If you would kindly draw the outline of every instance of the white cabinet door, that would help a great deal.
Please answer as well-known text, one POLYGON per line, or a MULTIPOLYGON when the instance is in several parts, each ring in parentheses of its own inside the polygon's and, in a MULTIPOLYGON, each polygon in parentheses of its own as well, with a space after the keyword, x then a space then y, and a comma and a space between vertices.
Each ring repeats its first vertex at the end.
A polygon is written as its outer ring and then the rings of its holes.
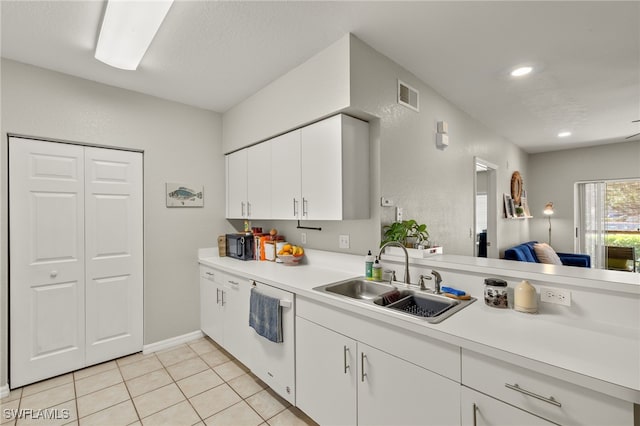
POLYGON ((222 288, 221 301, 223 308, 224 321, 222 343, 225 349, 242 362, 246 364, 249 354, 249 347, 248 342, 249 334, 249 281, 227 274, 222 288))
POLYGON ((301 197, 301 169, 300 144, 301 130, 296 130, 275 138, 271 141, 273 166, 272 169, 271 179, 272 189, 271 193, 272 201, 272 219, 300 219, 301 205, 300 207, 301 197))
MULTIPOLYGON (((319 424, 326 425, 353 425, 357 423, 356 377, 357 373, 356 352, 356 341, 300 317, 296 317, 296 405, 319 424)), ((381 405, 392 411, 394 407, 386 401, 382 401, 381 405)), ((388 424, 398 424, 392 421, 388 424)))
POLYGON ((142 153, 86 147, 85 152, 85 220, 86 286, 85 294, 86 312, 86 364, 91 365, 142 350, 143 343, 143 217, 142 194, 142 153))
POLYGON ((358 342, 358 425, 458 425, 460 421, 460 384, 379 350, 358 342))
POLYGON ((84 261, 84 156, 82 147, 64 144, 56 144, 10 137, 9 158, 10 272, 10 364, 11 386, 16 387, 83 367, 85 358, 84 261))
POLYGON ((226 171, 226 206, 227 210, 226 215, 227 218, 246 218, 247 186, 248 179, 247 170, 247 150, 244 149, 230 154, 226 155, 225 159, 226 171))
POLYGON ((246 215, 248 218, 263 219, 271 219, 271 197, 272 187, 271 183, 272 155, 272 145, 270 140, 251 147, 247 148, 247 198, 246 215))
POLYGON ((342 218, 342 160, 342 116, 338 115, 302 128, 301 139, 301 157, 302 219, 311 220, 329 220, 342 218))
POLYGON ((461 413, 462 425, 475 426, 550 426, 553 424, 539 417, 473 390, 466 387, 462 386, 462 398, 461 413))
POLYGON ((338 115, 305 127, 301 131, 301 171, 302 219, 320 220, 364 219, 369 217, 369 132, 367 123, 345 115, 338 115))
POLYGON ((223 312, 220 303, 221 290, 219 285, 216 280, 220 272, 214 270, 200 265, 200 306, 201 330, 215 341, 222 345, 223 331, 223 312))

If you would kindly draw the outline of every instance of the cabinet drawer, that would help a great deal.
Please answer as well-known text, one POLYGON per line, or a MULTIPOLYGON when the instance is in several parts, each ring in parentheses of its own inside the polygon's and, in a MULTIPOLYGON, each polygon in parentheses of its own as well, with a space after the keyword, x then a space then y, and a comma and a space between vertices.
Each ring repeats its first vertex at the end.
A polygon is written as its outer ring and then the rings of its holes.
POLYGON ((225 287, 230 288, 236 288, 240 285, 249 286, 249 281, 245 278, 229 274, 220 270, 209 267, 200 264, 200 277, 207 280, 213 281, 225 287))
POLYGON ((206 266, 200 265, 200 278, 206 279, 212 281, 217 281, 216 276, 221 273, 220 271, 212 269, 212 268, 206 266))
POLYGON ((462 384, 551 421, 564 425, 633 425, 633 404, 545 375, 463 349, 462 354, 462 384))

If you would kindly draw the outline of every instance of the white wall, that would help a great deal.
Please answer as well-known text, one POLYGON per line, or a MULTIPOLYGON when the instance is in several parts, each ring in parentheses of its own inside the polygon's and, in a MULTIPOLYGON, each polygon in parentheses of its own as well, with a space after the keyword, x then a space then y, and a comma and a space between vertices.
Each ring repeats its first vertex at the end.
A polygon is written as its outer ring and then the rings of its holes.
MULTIPOLYGON (((144 150, 144 230, 145 234, 144 291, 144 343, 149 344, 199 329, 199 296, 197 248, 215 246, 217 234, 232 228, 224 219, 224 165, 221 143, 221 116, 213 112, 188 106, 3 59, 2 64, 2 120, 0 152, 7 153, 7 132, 87 143, 144 150), (165 181, 204 184, 205 207, 184 209, 165 207, 165 181)), ((7 381, 7 240, 2 238, 2 277, 0 289, 2 308, 0 385, 7 381)), ((3 154, 1 166, 2 236, 7 235, 7 159, 3 154)))
MULTIPOLYGON (((404 208, 404 219, 413 218, 428 225, 431 240, 444 246, 446 254, 474 255, 474 238, 470 232, 474 223, 473 211, 474 193, 475 155, 497 165, 498 194, 510 191, 510 175, 518 169, 523 175, 527 175, 527 155, 522 150, 477 122, 412 74, 355 37, 351 35, 351 107, 380 118, 380 194, 395 201, 396 205, 404 208), (398 78, 420 92, 420 113, 397 104, 397 82, 398 78), (450 146, 444 150, 437 149, 435 141, 436 123, 443 120, 449 123, 450 146)), ((498 247, 503 250, 528 238, 528 224, 524 221, 511 221, 500 218, 498 222, 498 247)), ((379 207, 382 225, 395 221, 395 208, 379 207)), ((497 200, 498 211, 502 213, 501 200, 497 200)))
POLYGON ((223 151, 227 153, 277 135, 332 114, 349 105, 349 49, 348 38, 343 37, 333 44, 226 112, 223 117, 223 151))
POLYGON ((545 204, 550 201, 554 203, 554 214, 552 218, 552 246, 559 252, 574 252, 574 186, 575 182, 602 179, 640 178, 640 141, 631 141, 622 143, 534 154, 529 155, 529 169, 531 176, 530 182, 524 181, 527 186, 530 209, 533 216, 531 234, 531 240, 548 241, 548 220, 542 213, 545 204))

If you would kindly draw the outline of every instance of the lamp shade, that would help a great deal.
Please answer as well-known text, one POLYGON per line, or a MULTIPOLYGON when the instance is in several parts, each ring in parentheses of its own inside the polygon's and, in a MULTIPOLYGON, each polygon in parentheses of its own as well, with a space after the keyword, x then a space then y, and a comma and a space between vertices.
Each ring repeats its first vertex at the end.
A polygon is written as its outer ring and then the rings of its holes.
POLYGON ((552 202, 548 202, 545 206, 543 213, 546 215, 553 215, 554 213, 553 204, 552 202))

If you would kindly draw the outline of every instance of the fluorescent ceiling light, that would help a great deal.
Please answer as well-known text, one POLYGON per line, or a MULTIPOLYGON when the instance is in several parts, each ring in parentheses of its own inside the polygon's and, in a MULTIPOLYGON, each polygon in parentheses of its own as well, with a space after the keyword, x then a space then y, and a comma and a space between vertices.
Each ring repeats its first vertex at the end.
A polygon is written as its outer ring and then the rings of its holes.
POLYGON ((562 138, 566 137, 571 136, 572 133, 568 131, 565 131, 558 133, 557 137, 562 138))
POLYGON ((111 66, 126 70, 136 70, 165 17, 174 0, 148 0, 144 1, 108 0, 95 53, 95 58, 111 66))
POLYGON ((532 67, 526 66, 524 67, 520 67, 516 69, 511 72, 511 76, 518 77, 526 75, 530 73, 533 69, 532 67))

